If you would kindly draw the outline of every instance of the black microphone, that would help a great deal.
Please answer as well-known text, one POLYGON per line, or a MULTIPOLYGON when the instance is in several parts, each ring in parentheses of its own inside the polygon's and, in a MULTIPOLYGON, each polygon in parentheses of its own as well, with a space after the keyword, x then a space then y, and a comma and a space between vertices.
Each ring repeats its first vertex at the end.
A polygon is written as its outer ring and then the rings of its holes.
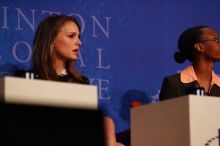
POLYGON ((205 95, 205 88, 204 87, 200 87, 192 86, 188 88, 187 89, 187 94, 191 94, 203 96, 205 95))

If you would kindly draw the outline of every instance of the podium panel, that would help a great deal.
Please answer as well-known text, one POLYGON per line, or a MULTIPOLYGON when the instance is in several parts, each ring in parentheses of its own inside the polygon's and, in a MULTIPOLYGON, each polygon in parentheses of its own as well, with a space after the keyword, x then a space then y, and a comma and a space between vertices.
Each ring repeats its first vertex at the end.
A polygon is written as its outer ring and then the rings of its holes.
POLYGON ((153 146, 219 146, 220 114, 220 98, 218 97, 217 97, 189 95, 172 99, 150 104, 137 107, 131 109, 131 146, 144 146, 148 145, 153 146))
POLYGON ((35 79, 29 79, 13 77, 2 77, 4 78, 0 78, 0 100, 7 103, 18 103, 32 105, 43 105, 48 106, 77 108, 88 109, 97 109, 98 107, 98 97, 97 88, 96 86, 79 84, 50 81, 35 79))
POLYGON ((91 145, 102 146, 105 144, 104 133, 102 118, 102 113, 98 109, 98 102, 97 87, 95 86, 50 81, 40 80, 33 80, 21 78, 9 77, 0 78, 0 113, 1 117, 0 132, 0 146, 66 146, 64 145, 73 146, 86 146, 91 145))
POLYGON ((87 146, 91 145, 98 146, 104 146, 105 141, 104 138, 104 132, 102 120, 102 114, 99 110, 77 109, 56 107, 52 107, 33 105, 11 104, 4 103, 0 103, 1 124, 0 125, 0 145, 3 146, 87 146))

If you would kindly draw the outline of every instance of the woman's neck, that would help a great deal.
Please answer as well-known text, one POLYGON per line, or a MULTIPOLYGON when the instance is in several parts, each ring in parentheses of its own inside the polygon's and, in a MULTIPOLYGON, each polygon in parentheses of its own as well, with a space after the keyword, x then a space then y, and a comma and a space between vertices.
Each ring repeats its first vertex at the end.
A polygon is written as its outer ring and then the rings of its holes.
POLYGON ((206 79, 211 78, 212 74, 213 63, 209 63, 201 61, 197 62, 199 63, 193 63, 193 67, 196 75, 198 79, 199 78, 202 79, 206 79))
POLYGON ((212 77, 212 72, 213 64, 211 63, 204 63, 200 62, 200 63, 193 64, 194 71, 196 75, 198 83, 199 83, 199 85, 205 88, 205 92, 208 93, 210 89, 211 85, 212 77))
POLYGON ((63 61, 59 60, 55 60, 54 63, 54 67, 57 75, 61 74, 65 69, 65 63, 63 61))

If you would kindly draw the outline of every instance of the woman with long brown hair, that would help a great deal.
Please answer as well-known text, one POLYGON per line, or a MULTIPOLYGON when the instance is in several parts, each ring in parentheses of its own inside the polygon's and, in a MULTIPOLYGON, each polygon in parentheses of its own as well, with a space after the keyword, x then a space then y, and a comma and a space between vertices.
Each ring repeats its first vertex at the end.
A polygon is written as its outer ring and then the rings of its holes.
MULTIPOLYGON (((76 71, 75 70, 74 65, 77 58, 78 52, 81 44, 80 37, 80 26, 76 19, 73 17, 61 15, 53 15, 47 17, 43 20, 42 20, 37 29, 35 35, 33 45, 33 71, 37 78, 47 80, 70 82, 86 84, 89 84, 89 80, 83 75, 76 71)), ((116 142, 115 131, 114 123, 110 117, 103 116, 103 124, 104 126, 106 146, 124 146, 121 144, 116 142)))
POLYGON ((80 38, 80 26, 76 19, 73 17, 62 15, 51 15, 42 20, 39 25, 36 31, 33 44, 33 71, 39 79, 70 82, 89 84, 89 80, 83 75, 76 71, 74 67, 75 63, 81 43, 80 38))

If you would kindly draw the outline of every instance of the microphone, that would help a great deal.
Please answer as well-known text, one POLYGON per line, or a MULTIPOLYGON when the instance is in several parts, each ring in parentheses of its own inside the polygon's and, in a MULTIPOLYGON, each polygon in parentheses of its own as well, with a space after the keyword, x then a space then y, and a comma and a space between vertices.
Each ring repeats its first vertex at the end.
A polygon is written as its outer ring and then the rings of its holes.
POLYGON ((187 88, 187 94, 192 94, 202 96, 206 95, 205 94, 205 88, 203 87, 199 87, 194 86, 187 88))
POLYGON ((34 79, 34 73, 32 72, 26 72, 25 74, 25 78, 28 79, 34 79))

